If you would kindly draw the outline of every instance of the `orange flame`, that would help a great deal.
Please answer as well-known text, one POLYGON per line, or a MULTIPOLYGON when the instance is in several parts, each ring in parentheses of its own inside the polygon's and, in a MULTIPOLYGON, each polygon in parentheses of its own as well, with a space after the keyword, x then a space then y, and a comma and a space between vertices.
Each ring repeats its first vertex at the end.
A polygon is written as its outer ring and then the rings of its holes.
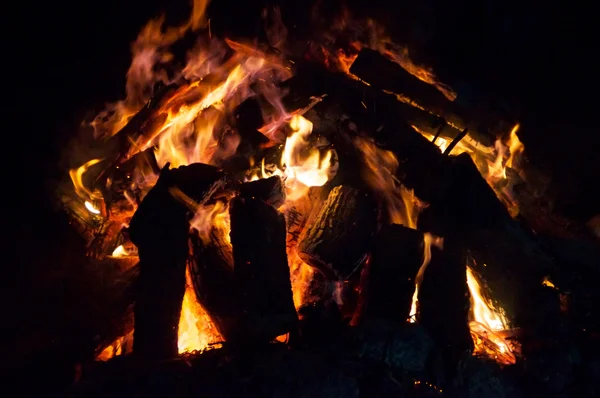
POLYGON ((411 307, 408 321, 415 324, 418 308, 418 296, 419 288, 423 281, 426 269, 431 260, 432 256, 431 246, 435 246, 442 250, 443 248, 444 238, 428 233, 424 233, 423 240, 424 245, 423 262, 419 269, 415 279, 415 290, 413 294, 411 307))
POLYGON ((209 316, 199 303, 191 280, 190 270, 186 270, 186 288, 181 311, 178 332, 178 350, 180 354, 182 353, 205 350, 209 345, 223 340, 221 336, 212 322, 209 316))
MULTIPOLYGON (((452 150, 451 155, 457 155, 465 152, 469 154, 483 177, 493 189, 499 199, 503 202, 510 214, 514 217, 520 212, 512 190, 514 183, 507 174, 507 168, 511 168, 518 171, 517 166, 524 151, 524 146, 520 141, 516 133, 520 125, 516 124, 512 129, 507 140, 504 142, 500 139, 495 140, 494 149, 481 144, 467 134, 452 150)), ((443 153, 449 145, 448 140, 442 137, 437 137, 435 143, 443 153)), ((413 127, 416 131, 431 141, 433 141, 434 135, 423 131, 414 126, 413 127)))
POLYGON ((511 364, 515 363, 516 358, 509 344, 501 337, 499 333, 509 328, 508 322, 501 308, 495 308, 489 300, 485 299, 481 291, 480 285, 471 268, 467 266, 467 271, 466 276, 471 298, 471 318, 470 327, 475 346, 474 354, 482 354, 490 356, 502 363, 511 364))
POLYGON ((398 160, 392 152, 378 148, 373 141, 358 137, 355 141, 355 147, 359 149, 366 167, 361 170, 363 178, 373 191, 378 193, 387 210, 391 223, 400 224, 415 229, 418 215, 421 209, 425 207, 425 204, 416 198, 413 191, 408 189, 401 184, 395 176, 396 171, 399 165, 398 160))

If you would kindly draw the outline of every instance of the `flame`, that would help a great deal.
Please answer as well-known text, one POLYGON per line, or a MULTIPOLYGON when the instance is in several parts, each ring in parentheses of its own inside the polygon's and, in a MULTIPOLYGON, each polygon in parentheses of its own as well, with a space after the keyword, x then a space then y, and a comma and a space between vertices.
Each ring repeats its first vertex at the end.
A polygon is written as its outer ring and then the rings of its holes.
POLYGON ((69 175, 71 179, 76 194, 82 199, 86 200, 85 205, 91 213, 99 214, 101 212, 96 209, 90 201, 101 199, 102 197, 99 191, 95 190, 93 192, 86 187, 83 182, 83 175, 93 166, 97 164, 104 159, 92 159, 78 168, 69 170, 69 175))
POLYGON ((199 303, 191 280, 190 270, 186 270, 186 288, 180 316, 178 334, 178 350, 180 354, 188 352, 199 351, 206 349, 211 344, 222 341, 222 337, 212 323, 209 316, 199 303))
POLYGON ((200 206, 197 210, 194 216, 190 222, 191 226, 197 230, 199 235, 203 242, 208 242, 210 238, 210 233, 213 228, 221 229, 223 232, 222 236, 225 238, 227 243, 231 245, 230 238, 230 228, 229 207, 227 203, 218 200, 215 204, 200 206))
POLYGON ((416 229, 417 218, 420 211, 426 205, 415 197, 413 190, 409 190, 399 182, 395 175, 397 169, 399 165, 398 160, 392 152, 378 148, 372 140, 361 138, 357 138, 354 143, 356 148, 360 151, 365 165, 361 170, 364 181, 369 185, 372 190, 378 194, 385 205, 387 209, 389 219, 391 223, 400 224, 404 225, 410 228, 416 229))
POLYGON ((542 285, 548 287, 558 290, 558 289, 552 281, 551 281, 549 276, 544 276, 542 280, 542 285))
POLYGON ((502 142, 499 139, 495 141, 496 157, 493 162, 488 160, 488 172, 486 178, 489 181, 493 184, 499 181, 499 180, 506 179, 506 169, 503 163, 506 151, 506 148, 502 142))
MULTIPOLYGON (((519 208, 512 189, 515 182, 511 179, 507 173, 507 167, 519 171, 517 168, 520 158, 524 151, 524 146, 520 141, 516 133, 520 125, 517 123, 512 129, 507 140, 503 142, 500 138, 496 140, 493 148, 487 147, 481 144, 467 134, 452 150, 451 155, 457 155, 465 152, 470 155, 481 174, 495 192, 497 196, 504 204, 511 215, 515 218, 519 213, 519 208)), ((438 137, 434 143, 443 153, 449 145, 448 140, 442 137, 438 137)), ((415 126, 411 126, 419 133, 431 141, 436 137, 432 134, 428 133, 419 129, 415 126)))
POLYGON ((516 162, 521 154, 524 152, 524 145, 520 141, 517 135, 517 132, 521 126, 517 123, 513 128, 510 133, 509 139, 507 144, 509 148, 510 155, 506 163, 506 167, 513 168, 513 162, 516 162))
POLYGON ((420 80, 433 86, 452 102, 458 96, 449 86, 439 81, 432 69, 425 66, 418 65, 410 58, 408 48, 394 43, 386 32, 383 26, 372 19, 360 20, 354 20, 346 7, 339 17, 332 22, 327 21, 331 29, 325 34, 327 41, 319 48, 325 58, 324 65, 336 68, 341 72, 349 73, 349 69, 356 58, 361 48, 369 48, 377 51, 399 65, 408 72, 420 80), (337 38, 350 36, 361 39, 352 41, 345 49, 336 48, 337 38))
POLYGON ((112 253, 112 257, 125 257, 130 255, 128 251, 125 249, 123 245, 119 245, 112 253))
POLYGON ((102 212, 94 206, 91 202, 87 201, 85 201, 84 204, 85 206, 88 210, 89 211, 94 214, 99 214, 102 212))
POLYGON ((321 187, 329 180, 332 162, 332 150, 326 150, 324 154, 308 140, 312 132, 313 124, 309 120, 297 113, 293 113, 287 117, 292 134, 286 139, 279 167, 277 165, 271 170, 266 169, 264 158, 261 162, 260 172, 256 172, 248 179, 251 181, 262 178, 266 178, 276 175, 283 177, 286 190, 286 201, 294 201, 298 200, 306 195, 310 187, 321 187))
MULTIPOLYGON (((119 137, 130 144, 120 156, 120 163, 149 148, 153 148, 157 164, 161 167, 168 163, 173 168, 198 162, 219 166, 236 152, 241 140, 230 112, 249 97, 261 97, 264 126, 258 130, 275 144, 284 144, 279 164, 270 166, 261 158, 260 169, 250 180, 278 175, 284 180, 287 198, 281 209, 288 216, 293 208, 305 207, 307 216, 314 201, 310 196, 332 178, 335 151, 318 149, 312 139, 313 123, 302 115, 322 97, 304 109, 288 113, 282 101, 284 93, 279 84, 291 76, 291 62, 286 61, 284 43, 287 31, 281 22, 281 16, 277 14, 267 33, 268 43, 279 51, 276 55, 255 45, 213 38, 209 26, 199 36, 197 44, 187 55, 187 62, 181 70, 173 73, 171 46, 191 31, 196 31, 206 26, 207 0, 195 0, 190 18, 180 26, 164 28, 164 17, 151 21, 142 29, 132 47, 132 62, 127 73, 126 98, 109 106, 91 122, 96 139, 105 139, 115 135, 157 94, 154 89, 159 82, 170 87, 164 96, 151 103, 149 120, 129 136, 119 137)), ((394 177, 399 163, 391 152, 380 150, 369 140, 357 140, 356 145, 363 155, 365 165, 363 177, 385 205, 391 222, 415 228, 418 214, 424 205, 394 177)), ((119 220, 119 226, 133 214, 141 197, 156 183, 157 175, 138 167, 133 170, 129 188, 135 196, 128 191, 109 205, 105 203, 99 190, 87 188, 83 181, 85 173, 102 159, 92 159, 80 167, 69 171, 75 193, 90 213, 106 215, 107 220, 119 220)), ((365 46, 378 50, 420 79, 436 87, 452 100, 457 96, 450 89, 439 82, 431 70, 417 65, 409 57, 406 48, 394 45, 372 21, 367 22, 367 40, 351 42, 350 49, 331 49, 330 57, 342 71, 347 73, 359 50, 365 46)), ((178 346, 180 353, 204 349, 221 338, 206 312, 198 302, 189 273, 186 269, 186 289, 180 316, 178 346)), ((227 200, 220 200, 211 204, 198 207, 190 223, 204 241, 209 240, 212 228, 221 229, 224 237, 229 238, 229 216, 227 200)), ((294 302, 297 308, 308 300, 308 286, 313 277, 313 270, 299 258, 294 242, 287 247, 294 302)), ((424 260, 416 280, 415 300, 427 265, 431 258, 431 244, 442 246, 443 239, 424 234, 424 260)), ((524 148, 516 135, 517 126, 511 134, 508 146, 511 156, 505 164, 510 168, 524 148)), ((104 358, 125 353, 122 348, 131 337, 123 336, 99 356, 104 358)), ((114 257, 137 257, 122 245, 112 251, 114 257)), ((436 144, 448 147, 447 139, 439 138, 436 144)), ((502 164, 506 151, 492 161, 502 164)), ((350 25, 336 24, 333 28, 341 31, 350 25)), ((453 152, 463 150, 461 142, 453 152)))
POLYGON ((443 248, 444 238, 433 235, 429 233, 425 233, 423 237, 424 249, 423 258, 423 262, 419 269, 415 279, 415 290, 413 294, 411 307, 408 321, 415 324, 418 308, 418 298, 419 288, 423 281, 426 269, 432 258, 432 253, 431 249, 432 245, 438 247, 441 251, 443 248))
POLYGON ((498 334, 510 327, 502 309, 496 309, 489 300, 485 299, 482 294, 480 285, 471 268, 467 266, 467 271, 466 276, 471 298, 471 321, 469 325, 471 330, 475 346, 474 354, 484 354, 492 357, 502 363, 511 364, 515 363, 516 359, 509 344, 498 334))

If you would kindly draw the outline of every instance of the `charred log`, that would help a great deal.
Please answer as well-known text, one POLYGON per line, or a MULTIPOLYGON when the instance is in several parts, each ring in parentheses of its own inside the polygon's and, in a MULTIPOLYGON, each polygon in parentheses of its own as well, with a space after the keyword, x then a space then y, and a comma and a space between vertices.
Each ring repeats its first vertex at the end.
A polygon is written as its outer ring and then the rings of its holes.
POLYGON ((234 327, 234 321, 237 315, 237 305, 235 295, 232 291, 234 284, 232 248, 230 244, 226 241, 223 230, 213 228, 206 243, 196 234, 192 233, 190 237, 191 256, 189 265, 193 283, 198 301, 207 312, 218 330, 225 340, 230 340, 235 336, 234 327))
POLYGON ((511 326, 532 328, 542 332, 546 327, 547 322, 556 326, 561 323, 557 317, 560 306, 557 293, 547 293, 540 282, 545 275, 554 274, 554 265, 533 234, 529 232, 510 217, 506 209, 480 174, 470 157, 466 153, 450 159, 443 170, 437 193, 432 199, 430 209, 441 230, 440 235, 460 237, 463 246, 468 248, 475 260, 474 270, 483 282, 498 308, 504 308, 511 326), (541 302, 547 303, 540 306, 541 302))
POLYGON ((452 380, 459 360, 468 352, 472 350, 473 344, 468 324, 469 306, 469 297, 466 279, 466 252, 451 239, 445 238, 443 250, 431 246, 431 260, 426 269, 424 278, 418 293, 418 305, 417 320, 431 336, 435 343, 430 363, 430 371, 434 376, 438 385, 452 380))
POLYGON ((129 230, 131 241, 137 246, 140 260, 140 272, 137 285, 135 310, 134 354, 147 358, 165 358, 177 355, 178 322, 185 289, 185 271, 188 254, 188 238, 189 224, 187 216, 188 208, 173 196, 172 189, 177 188, 202 204, 222 182, 223 174, 218 169, 206 165, 197 164, 169 171, 167 164, 154 188, 147 194, 131 221, 129 230))
POLYGON ((240 187, 239 192, 239 196, 245 198, 255 198, 263 200, 268 204, 276 208, 280 207, 285 201, 286 196, 282 180, 279 176, 272 176, 272 177, 244 183, 240 187))
POLYGON ((439 132, 441 136, 453 138, 456 134, 453 129, 463 130, 468 128, 479 141, 487 145, 492 145, 497 133, 506 131, 510 126, 503 125, 503 122, 499 119, 482 120, 479 116, 448 99, 432 85, 422 81, 408 72, 398 64, 390 60, 380 53, 369 49, 362 49, 357 58, 350 68, 350 72, 374 87, 395 93, 399 99, 424 110, 447 121, 448 126, 439 132))
POLYGON ((420 267, 423 262, 423 234, 415 230, 396 224, 384 225, 376 237, 376 242, 369 263, 363 271, 364 275, 361 279, 360 300, 360 310, 355 318, 355 323, 359 323, 363 319, 383 319, 396 322, 408 319, 415 287, 415 278, 420 267))
POLYGON ((243 344, 267 342, 294 329, 297 324, 297 315, 294 307, 286 249, 286 229, 284 216, 274 208, 260 199, 237 197, 230 204, 231 240, 233 248, 234 270, 234 284, 240 309, 242 313, 237 322, 236 335, 232 341, 243 344))
POLYGON ((351 276, 364 261, 372 245, 378 222, 378 208, 375 202, 366 194, 362 191, 348 186, 340 185, 333 188, 314 220, 309 225, 299 243, 298 252, 303 261, 325 273, 330 279, 344 280, 351 276))

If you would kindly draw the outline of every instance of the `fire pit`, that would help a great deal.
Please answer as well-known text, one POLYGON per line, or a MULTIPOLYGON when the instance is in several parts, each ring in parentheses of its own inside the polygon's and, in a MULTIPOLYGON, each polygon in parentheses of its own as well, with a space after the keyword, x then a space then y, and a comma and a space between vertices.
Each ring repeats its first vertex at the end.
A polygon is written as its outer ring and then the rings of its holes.
POLYGON ((391 41, 377 22, 343 19, 309 40, 289 36, 278 9, 265 11, 265 41, 231 40, 212 31, 204 2, 198 0, 186 24, 166 28, 160 20, 147 23, 132 46, 133 59, 127 75, 127 98, 109 105, 89 123, 75 157, 85 159, 69 171, 70 180, 60 187, 60 196, 76 230, 86 239, 89 263, 112 270, 110 324, 97 337, 96 362, 85 365, 73 392, 80 395, 190 394, 269 396, 293 395, 344 396, 483 396, 548 395, 568 392, 581 361, 581 346, 576 336, 578 303, 560 286, 573 280, 562 267, 570 255, 557 256, 559 244, 538 234, 546 226, 539 217, 540 172, 527 162, 515 116, 461 106, 456 93, 430 70, 412 62, 407 49, 391 41), (191 35, 197 38, 181 65, 170 48, 191 35))

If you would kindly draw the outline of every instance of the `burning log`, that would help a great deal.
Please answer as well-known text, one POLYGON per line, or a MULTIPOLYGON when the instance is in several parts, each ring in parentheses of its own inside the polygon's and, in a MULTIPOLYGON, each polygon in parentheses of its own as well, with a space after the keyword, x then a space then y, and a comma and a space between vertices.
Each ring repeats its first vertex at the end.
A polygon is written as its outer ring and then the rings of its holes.
POLYGON ((418 291, 418 303, 417 322, 422 325, 431 336, 435 343, 431 365, 439 383, 453 378, 457 363, 464 354, 472 349, 473 344, 468 323, 469 308, 468 291, 466 280, 466 254, 464 250, 449 238, 445 238, 443 251, 436 247, 431 247, 431 259, 426 269, 424 279, 418 291))
POLYGON ((473 269, 482 281, 495 307, 504 309, 509 324, 513 327, 529 327, 541 332, 550 324, 554 324, 554 329, 559 323, 557 317, 560 306, 557 294, 547 295, 540 281, 545 275, 554 274, 554 265, 533 235, 512 219, 506 209, 480 174, 470 157, 465 153, 448 160, 441 173, 441 181, 437 191, 430 201, 430 209, 441 230, 440 235, 460 237, 463 246, 468 248, 475 260, 473 269), (553 300, 550 296, 554 296, 555 304, 550 303, 540 306, 540 301, 553 300))
POLYGON ((348 186, 341 185, 334 187, 314 220, 309 225, 299 243, 298 252, 303 261, 327 275, 331 279, 344 280, 351 276, 364 261, 371 247, 378 225, 379 212, 377 205, 371 197, 361 190, 348 186))
POLYGON ((395 321, 400 321, 408 319, 415 285, 415 277, 423 261, 423 234, 418 231, 396 224, 384 225, 377 236, 374 248, 369 263, 363 271, 364 275, 361 279, 360 302, 357 323, 361 323, 358 319, 374 318, 395 321))
POLYGON ((240 309, 242 313, 237 322, 236 335, 233 340, 237 343, 268 342, 278 336, 291 331, 297 325, 297 314, 294 307, 286 249, 286 228, 284 216, 274 208, 260 199, 237 197, 230 204, 231 240, 233 248, 234 270, 234 284, 240 309))
POLYGON ((237 315, 237 304, 235 295, 231 291, 234 285, 233 260, 231 246, 226 240, 224 233, 221 229, 213 228, 210 233, 209 242, 203 242, 197 234, 191 234, 190 239, 192 254, 189 264, 197 299, 202 306, 207 312, 221 335, 228 341, 235 336, 234 327, 234 321, 237 315))
MULTIPOLYGON (((506 131, 500 120, 482 120, 456 103, 449 100, 438 90, 433 86, 420 80, 408 72, 398 64, 390 60, 379 52, 365 48, 360 52, 349 71, 374 87, 396 94, 399 100, 406 102, 417 108, 421 108, 432 115, 442 119, 440 136, 453 139, 461 131, 467 128, 479 141, 487 145, 493 145, 497 131, 506 131)), ((414 117, 408 120, 411 124, 419 126, 418 120, 414 117)))
POLYGON ((239 191, 239 196, 246 199, 255 198, 260 199, 264 201, 268 204, 276 208, 280 207, 285 201, 286 196, 284 187, 281 178, 278 176, 273 176, 265 179, 261 179, 241 184, 239 191))
POLYGON ((143 200, 131 221, 129 230, 131 241, 137 246, 140 260, 140 272, 138 280, 135 308, 134 354, 147 358, 164 358, 177 356, 178 324, 185 287, 185 271, 188 254, 188 244, 189 224, 187 216, 188 208, 173 196, 173 192, 183 192, 201 204, 207 200, 217 187, 222 186, 224 174, 212 166, 196 164, 169 171, 167 164, 156 184, 143 200))

